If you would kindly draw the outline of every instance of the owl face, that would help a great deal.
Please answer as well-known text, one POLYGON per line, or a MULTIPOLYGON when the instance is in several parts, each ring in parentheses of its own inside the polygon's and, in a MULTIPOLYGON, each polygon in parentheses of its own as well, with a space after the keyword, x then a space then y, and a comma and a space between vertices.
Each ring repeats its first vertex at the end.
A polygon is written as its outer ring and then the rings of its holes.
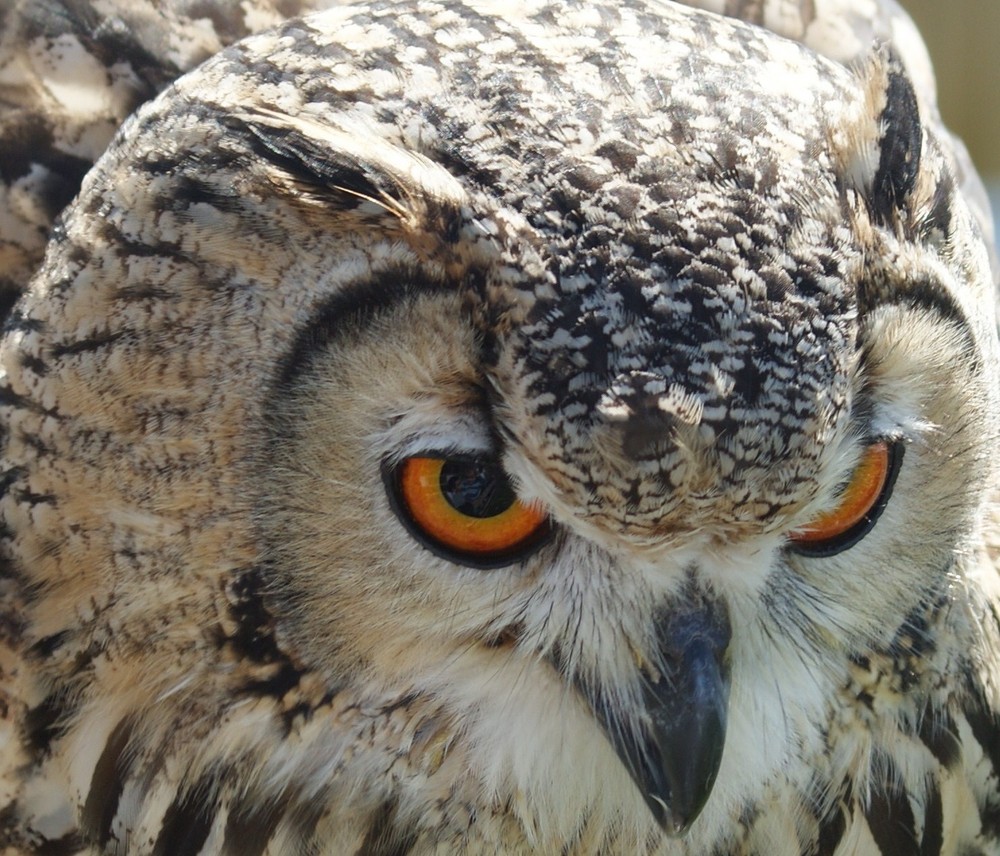
POLYGON ((991 465, 981 450, 996 439, 996 392, 985 368, 998 358, 987 261, 936 138, 921 127, 905 70, 889 56, 856 76, 776 36, 670 6, 570 7, 555 30, 545 7, 497 17, 489 8, 393 6, 335 10, 238 44, 139 113, 88 179, 5 338, 3 356, 15 402, 6 457, 25 484, 2 501, 15 557, 37 593, 30 615, 37 699, 61 711, 47 744, 65 749, 64 788, 93 838, 149 835, 165 853, 188 833, 245 844, 265 831, 276 852, 349 852, 391 839, 413 848, 506 841, 510 852, 574 841, 581 851, 647 852, 667 834, 686 836, 677 853, 733 844, 733 818, 768 795, 815 792, 875 763, 893 728, 922 714, 904 693, 868 709, 849 690, 862 658, 877 650, 906 661, 911 681, 932 684, 965 644, 952 632, 929 658, 924 633, 953 601, 991 465), (488 25, 485 48, 467 40, 488 25))

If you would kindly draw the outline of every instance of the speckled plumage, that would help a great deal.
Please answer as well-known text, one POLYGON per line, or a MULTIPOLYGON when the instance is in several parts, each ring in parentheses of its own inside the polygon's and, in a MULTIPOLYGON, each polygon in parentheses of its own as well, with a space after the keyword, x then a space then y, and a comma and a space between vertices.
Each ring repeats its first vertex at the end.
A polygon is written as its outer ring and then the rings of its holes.
POLYGON ((38 45, 28 24, 9 24, 0 47, 0 100, 29 112, 0 122, 5 197, 46 208, 0 207, 0 241, 15 302, 0 341, 4 567, 0 582, 0 840, 11 854, 622 854, 990 854, 1000 852, 1000 641, 993 490, 1000 443, 996 295, 982 191, 961 147, 940 125, 927 58, 907 18, 892 4, 579 2, 412 2, 339 6, 234 43, 173 83, 125 123, 58 220, 52 219, 117 122, 170 79, 255 26, 215 13, 206 48, 177 53, 222 4, 179 5, 158 31, 142 5, 47 3, 76 35, 45 41, 36 69, 82 49, 115 70, 102 83, 144 80, 113 106, 65 118, 38 96, 49 78, 23 71, 38 45), (399 461, 431 453, 497 460, 521 498, 546 510, 554 533, 515 561, 471 568, 414 541, 389 496, 399 461), (675 777, 661 806, 640 791, 660 770, 646 752, 658 710, 668 731, 700 704, 702 672, 671 659, 692 621, 723 677, 721 738, 676 734, 717 777, 700 790, 675 777), (882 514, 858 542, 810 555, 789 539, 832 506, 874 440, 905 450, 882 514), (114 66, 103 32, 144 50, 114 66), (35 178, 74 158, 52 194, 35 178), (42 122, 44 147, 17 129, 42 122))

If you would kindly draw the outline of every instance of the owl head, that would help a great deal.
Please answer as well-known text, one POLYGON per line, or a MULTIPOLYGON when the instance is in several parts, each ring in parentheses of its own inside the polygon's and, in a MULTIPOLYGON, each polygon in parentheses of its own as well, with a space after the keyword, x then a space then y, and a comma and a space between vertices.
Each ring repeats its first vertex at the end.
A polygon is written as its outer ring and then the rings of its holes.
POLYGON ((232 852, 401 853, 435 847, 648 852, 666 831, 692 847, 732 847, 749 807, 792 792, 822 816, 846 775, 871 776, 899 731, 916 727, 954 666, 980 667, 979 521, 997 449, 997 344, 992 277, 981 233, 960 194, 949 145, 926 124, 904 64, 887 49, 853 71, 766 31, 672 5, 596 3, 494 8, 410 2, 335 9, 238 43, 180 81, 127 122, 57 229, 42 269, 8 324, 2 345, 6 551, 24 591, 19 623, 26 664, 19 686, 36 799, 31 828, 85 837, 111 852, 232 852), (866 664, 886 682, 869 708, 853 689, 866 664))

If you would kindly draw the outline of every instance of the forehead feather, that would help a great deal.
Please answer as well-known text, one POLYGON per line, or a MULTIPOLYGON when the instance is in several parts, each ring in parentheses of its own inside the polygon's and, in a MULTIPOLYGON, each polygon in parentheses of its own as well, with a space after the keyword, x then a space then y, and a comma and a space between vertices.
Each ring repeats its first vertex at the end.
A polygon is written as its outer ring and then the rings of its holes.
POLYGON ((748 490, 748 468, 765 475, 796 457, 813 467, 828 434, 846 418, 855 344, 854 286, 865 254, 850 221, 843 149, 870 98, 849 71, 767 31, 679 7, 638 3, 564 5, 565 20, 553 23, 554 6, 527 3, 499 14, 494 5, 374 3, 361 10, 335 9, 237 44, 178 85, 180 108, 259 118, 246 144, 285 169, 291 159, 323 185, 319 205, 336 196, 334 232, 381 217, 389 229, 366 234, 407 243, 420 265, 455 257, 436 272, 466 286, 488 343, 486 369, 509 416, 509 432, 538 466, 550 471, 571 456, 585 471, 578 483, 636 482, 636 464, 660 479, 656 491, 632 505, 662 505, 662 493, 694 480, 703 486, 727 472, 740 494, 748 490), (297 131, 318 144, 299 147, 297 131), (182 96, 198 92, 194 108, 182 96))

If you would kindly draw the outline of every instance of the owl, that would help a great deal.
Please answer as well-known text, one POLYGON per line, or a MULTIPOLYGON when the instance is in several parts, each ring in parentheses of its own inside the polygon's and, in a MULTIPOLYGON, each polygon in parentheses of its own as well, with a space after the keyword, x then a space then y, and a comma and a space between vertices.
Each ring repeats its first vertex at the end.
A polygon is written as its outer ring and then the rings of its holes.
POLYGON ((0 253, 5 317, 0 352, 0 851, 7 856, 427 856, 431 854, 694 856, 965 856, 1000 853, 1000 525, 995 494, 1000 456, 1000 354, 989 208, 963 148, 940 123, 929 61, 911 22, 893 2, 694 2, 659 0, 368 0, 352 3, 49 1, 6 5, 0 53, 0 253))

